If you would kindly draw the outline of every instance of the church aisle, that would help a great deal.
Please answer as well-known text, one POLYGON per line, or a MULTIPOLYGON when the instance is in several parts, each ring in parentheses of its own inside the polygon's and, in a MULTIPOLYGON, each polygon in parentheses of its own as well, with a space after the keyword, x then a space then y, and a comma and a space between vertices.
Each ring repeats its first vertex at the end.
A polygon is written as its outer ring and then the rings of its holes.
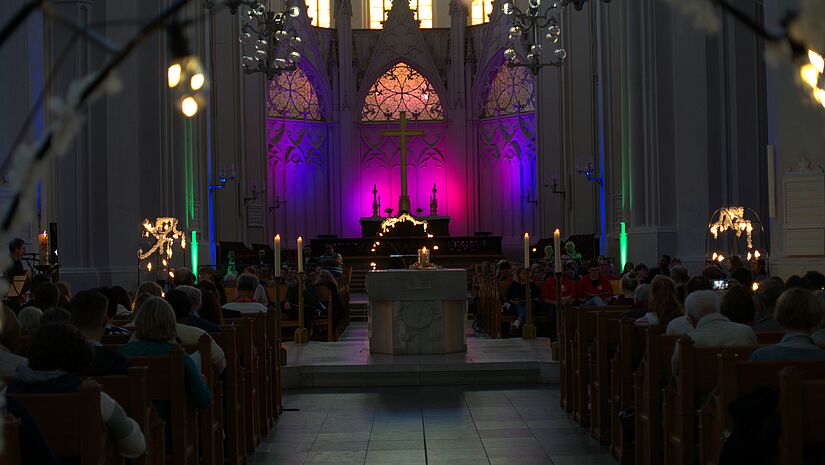
POLYGON ((612 465, 617 462, 559 409, 558 387, 491 387, 479 388, 452 386, 419 388, 406 387, 371 389, 319 389, 286 391, 284 399, 284 412, 273 431, 266 437, 251 460, 251 465, 338 464, 393 465, 516 465, 612 465))

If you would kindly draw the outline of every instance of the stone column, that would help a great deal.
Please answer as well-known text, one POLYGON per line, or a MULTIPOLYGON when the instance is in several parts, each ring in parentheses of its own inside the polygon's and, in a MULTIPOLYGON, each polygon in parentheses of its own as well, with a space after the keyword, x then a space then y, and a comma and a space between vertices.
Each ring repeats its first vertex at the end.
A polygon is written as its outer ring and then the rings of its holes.
POLYGON ((449 7, 451 24, 450 35, 450 63, 448 75, 448 88, 450 108, 447 113, 449 120, 447 132, 447 146, 446 169, 450 185, 446 186, 450 203, 448 207, 451 216, 450 235, 470 235, 474 232, 469 223, 468 212, 477 208, 475 192, 470 159, 476 152, 467 150, 466 140, 467 128, 467 89, 465 85, 464 65, 465 59, 465 41, 468 13, 467 7, 462 0, 451 0, 449 7))
MULTIPOLYGON (((359 116, 356 81, 353 68, 352 16, 353 12, 351 0, 336 0, 335 21, 338 40, 338 90, 335 101, 338 120, 337 128, 339 145, 331 146, 331 161, 334 175, 338 177, 340 187, 337 191, 336 208, 339 216, 334 223, 338 232, 346 237, 360 237, 361 233, 358 221, 360 211, 357 199, 359 194, 351 189, 359 184, 357 180, 360 179, 360 164, 356 127, 359 116)), ((384 193, 385 202, 392 202, 388 194, 384 193)))

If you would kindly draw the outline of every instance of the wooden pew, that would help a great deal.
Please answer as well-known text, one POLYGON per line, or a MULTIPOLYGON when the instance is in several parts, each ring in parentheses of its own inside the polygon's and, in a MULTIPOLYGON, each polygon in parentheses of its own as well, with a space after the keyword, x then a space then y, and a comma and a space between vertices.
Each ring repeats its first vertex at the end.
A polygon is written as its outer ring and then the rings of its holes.
POLYGON ((147 447, 144 455, 130 462, 134 464, 149 465, 163 465, 165 461, 165 424, 157 415, 148 395, 147 388, 147 368, 143 366, 133 366, 128 369, 126 375, 97 376, 93 379, 101 385, 102 391, 109 395, 123 407, 128 416, 136 421, 144 435, 147 447))
POLYGON ((781 416, 781 434, 779 440, 779 465, 795 465, 804 463, 804 451, 806 443, 823 443, 823 432, 825 432, 825 379, 807 380, 805 374, 787 366, 779 373, 780 393, 779 408, 781 416))
MULTIPOLYGON (((100 398, 101 386, 91 379, 83 382, 77 392, 53 394, 10 394, 24 406, 35 419, 49 446, 60 460, 76 460, 82 465, 99 465, 107 458, 107 446, 113 447, 106 431, 101 413, 100 398)), ((117 454, 112 451, 108 455, 112 459, 117 454)))
POLYGON ((719 456, 725 437, 725 433, 731 426, 731 420, 728 411, 728 404, 740 396, 762 386, 775 388, 779 387, 779 372, 786 367, 791 367, 803 373, 806 379, 825 379, 825 360, 785 361, 747 361, 733 354, 722 352, 718 359, 719 367, 719 376, 717 385, 700 411, 699 416, 699 452, 701 465, 717 465, 719 456))
POLYGON ((210 333, 226 355, 226 367, 223 374, 223 388, 225 445, 224 450, 226 461, 229 465, 242 465, 246 463, 245 429, 244 418, 244 383, 242 370, 240 366, 236 341, 236 326, 222 325, 220 333, 210 333))
POLYGON ((635 460, 637 465, 656 465, 661 464, 663 460, 662 405, 662 377, 671 375, 671 358, 678 336, 668 336, 663 334, 664 329, 660 327, 651 327, 646 329, 645 354, 638 369, 634 375, 635 383, 635 460))
POLYGON ((198 344, 187 344, 183 346, 187 354, 199 353, 201 362, 200 366, 201 374, 212 392, 213 400, 210 406, 199 411, 198 420, 198 432, 201 458, 204 465, 222 465, 224 460, 223 436, 222 395, 222 386, 213 368, 211 361, 211 337, 205 334, 198 339, 198 344))
POLYGON ((253 341, 252 318, 240 318, 238 319, 224 319, 224 323, 235 326, 237 330, 236 342, 244 379, 244 399, 245 445, 248 452, 254 451, 260 441, 260 413, 258 367, 258 359, 254 347, 253 341))
POLYGON ((618 312, 602 311, 595 313, 595 336, 590 356, 590 371, 591 381, 590 385, 591 423, 591 435, 602 444, 609 444, 611 436, 611 430, 609 405, 611 399, 610 394, 612 386, 610 382, 610 362, 617 349, 619 342, 619 318, 624 310, 618 312))
MULTIPOLYGON (((621 465, 635 464, 633 441, 629 432, 625 432, 619 417, 619 413, 633 406, 635 401, 634 375, 640 364, 644 350, 646 333, 636 326, 633 319, 618 320, 618 345, 611 361, 611 399, 610 407, 611 429, 611 454, 618 459, 621 465)), ((609 326, 612 320, 608 320, 609 326)))
MULTIPOLYGON (((197 410, 187 397, 185 384, 184 363, 184 352, 182 347, 174 346, 167 356, 130 356, 129 359, 134 366, 147 366, 147 393, 150 400, 167 402, 169 406, 170 418, 166 428, 171 432, 171 445, 172 463, 176 465, 197 465, 199 461, 198 453, 199 449, 197 434, 197 410)), ((201 364, 209 364, 209 360, 204 360, 201 364)))
POLYGON ((761 346, 695 348, 693 340, 688 336, 682 336, 677 343, 679 347, 679 374, 672 377, 670 384, 664 389, 662 406, 663 416, 663 426, 665 441, 665 465, 694 465, 696 439, 695 435, 696 421, 696 412, 700 406, 694 403, 698 395, 710 393, 715 387, 718 381, 718 355, 723 351, 747 360, 753 351, 761 346))
POLYGON ((0 453, 0 465, 19 465, 22 460, 20 442, 20 430, 21 420, 7 413, 2 420, 2 427, 3 447, 0 453))
POLYGON ((568 363, 572 365, 572 388, 568 395, 572 400, 572 410, 573 418, 581 427, 590 427, 589 402, 588 390, 590 383, 590 367, 589 358, 591 347, 596 336, 596 322, 595 317, 600 311, 618 316, 627 311, 628 307, 615 307, 578 307, 573 310, 571 319, 573 327, 567 328, 567 332, 572 332, 571 351, 568 363))
POLYGON ((282 338, 281 329, 279 321, 280 311, 280 305, 278 309, 274 309, 270 307, 266 315, 266 330, 267 336, 270 346, 270 352, 269 357, 271 368, 272 377, 274 378, 273 389, 273 400, 274 418, 276 418, 282 413, 281 378, 281 364, 286 362, 286 353, 282 348, 282 338))
POLYGON ((257 363, 259 410, 259 430, 261 435, 265 434, 274 424, 274 418, 276 417, 273 396, 273 380, 272 366, 270 358, 272 354, 267 337, 267 315, 263 313, 246 315, 252 320, 252 341, 257 359, 257 363))

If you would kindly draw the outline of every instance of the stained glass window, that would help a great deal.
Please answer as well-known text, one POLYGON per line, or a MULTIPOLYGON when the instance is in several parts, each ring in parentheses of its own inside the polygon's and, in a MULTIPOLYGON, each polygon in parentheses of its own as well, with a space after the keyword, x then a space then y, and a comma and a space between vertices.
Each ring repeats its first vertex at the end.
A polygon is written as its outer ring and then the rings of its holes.
POLYGON ((502 64, 493 81, 485 102, 482 117, 491 117, 535 111, 535 98, 533 82, 533 77, 525 67, 512 68, 502 64))
POLYGON ((408 118, 414 120, 439 120, 444 119, 444 111, 437 93, 426 78, 408 64, 402 62, 392 67, 376 80, 367 94, 362 111, 362 121, 384 121, 399 120, 401 111, 406 111, 408 118))
POLYGON ((330 0, 306 0, 307 10, 308 15, 312 20, 312 25, 320 27, 329 28, 331 24, 331 19, 330 0))
POLYGON ((301 68, 297 68, 293 71, 283 73, 277 76, 270 82, 269 91, 269 108, 268 113, 270 117, 281 118, 311 120, 321 120, 320 107, 318 98, 313 85, 301 68))
MULTIPOLYGON (((392 0, 369 0, 369 29, 383 29, 383 23, 386 19, 387 13, 392 7, 392 0)), ((421 28, 433 28, 433 0, 409 0, 410 7, 415 15, 415 19, 420 21, 421 28)))
POLYGON ((471 20, 471 25, 483 24, 489 21, 489 16, 492 12, 492 0, 472 0, 470 16, 471 20))

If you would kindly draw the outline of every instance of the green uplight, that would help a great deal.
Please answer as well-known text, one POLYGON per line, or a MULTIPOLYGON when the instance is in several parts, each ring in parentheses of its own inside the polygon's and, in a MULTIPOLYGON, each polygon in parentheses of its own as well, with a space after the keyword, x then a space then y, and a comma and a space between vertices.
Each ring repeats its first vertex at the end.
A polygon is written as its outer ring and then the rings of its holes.
POLYGON ((191 241, 190 245, 191 249, 191 268, 197 280, 198 271, 199 259, 198 249, 197 234, 197 230, 191 230, 191 241))
POLYGON ((620 253, 620 270, 624 271, 624 267, 627 262, 627 241, 626 222, 620 222, 620 235, 619 239, 620 253))

